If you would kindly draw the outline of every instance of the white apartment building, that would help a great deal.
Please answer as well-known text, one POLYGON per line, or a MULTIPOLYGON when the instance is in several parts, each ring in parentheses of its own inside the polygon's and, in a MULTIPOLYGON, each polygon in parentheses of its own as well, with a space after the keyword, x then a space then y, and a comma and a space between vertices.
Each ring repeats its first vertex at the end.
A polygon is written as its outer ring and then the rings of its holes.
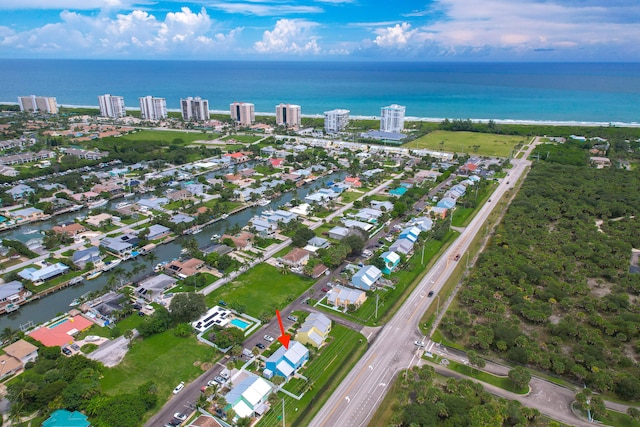
POLYGON ((142 119, 147 120, 159 120, 167 117, 166 98, 158 98, 150 96, 149 96, 139 98, 141 115, 142 119))
POLYGON ((188 98, 180 100, 183 120, 188 121, 202 121, 209 120, 209 107, 208 100, 201 99, 200 97, 188 97, 188 98))
POLYGON ((51 114, 57 114, 58 110, 57 101, 55 97, 46 97, 31 95, 29 96, 24 96, 18 97, 19 106, 21 111, 26 112, 35 112, 39 111, 51 114))
POLYGON ((250 103, 238 102, 234 102, 230 104, 230 115, 232 120, 241 125, 248 126, 252 125, 255 121, 255 117, 254 104, 250 103))
POLYGON ((98 96, 99 101, 100 115, 104 117, 118 118, 126 116, 126 112, 124 100, 123 96, 113 96, 109 94, 98 96))
POLYGON ((279 126, 285 126, 289 127, 296 128, 300 127, 301 123, 301 107, 298 105, 286 104, 282 103, 276 106, 276 124, 279 126))
POLYGON ((336 109, 324 112, 324 128, 326 133, 334 133, 339 132, 345 129, 348 124, 349 120, 349 115, 350 111, 345 109, 336 109))
POLYGON ((404 128, 404 124, 405 114, 406 107, 396 104, 392 104, 392 105, 381 108, 380 131, 384 132, 397 133, 401 133, 404 128))

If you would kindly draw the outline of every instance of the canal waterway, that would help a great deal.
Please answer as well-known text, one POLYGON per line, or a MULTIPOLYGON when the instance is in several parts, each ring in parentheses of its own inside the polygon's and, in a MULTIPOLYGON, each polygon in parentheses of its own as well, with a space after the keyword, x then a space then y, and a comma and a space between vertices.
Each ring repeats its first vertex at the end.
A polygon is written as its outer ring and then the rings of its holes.
MULTIPOLYGON (((227 230, 237 225, 245 226, 253 216, 260 214, 264 210, 277 208, 292 200, 294 196, 301 200, 309 193, 326 186, 327 182, 342 180, 347 174, 342 171, 337 171, 293 191, 285 193, 271 201, 270 205, 262 207, 258 206, 252 207, 233 214, 206 227, 198 234, 186 236, 181 236, 167 244, 158 246, 154 252, 158 259, 152 263, 142 256, 122 263, 118 266, 126 272, 132 270, 138 265, 142 266, 133 280, 151 274, 156 263, 179 257, 183 242, 188 238, 195 238, 201 247, 211 244, 211 236, 215 234, 222 235, 227 230)), ((104 273, 96 279, 89 281, 85 280, 81 284, 62 289, 41 299, 24 305, 18 310, 9 314, 0 316, 0 329, 8 327, 15 329, 30 322, 34 325, 44 322, 70 309, 70 302, 86 293, 103 289, 113 271, 104 273)), ((0 234, 0 238, 13 239, 25 242, 32 238, 41 237, 40 230, 47 230, 60 223, 74 220, 77 216, 86 214, 86 209, 56 216, 46 221, 29 224, 0 234), (25 234, 27 230, 37 230, 37 233, 25 234)), ((149 197, 149 194, 136 196, 126 200, 134 201, 142 197, 149 197)), ((110 201, 109 207, 114 208, 117 203, 124 199, 110 201)), ((219 170, 211 174, 212 176, 227 172, 219 170)))

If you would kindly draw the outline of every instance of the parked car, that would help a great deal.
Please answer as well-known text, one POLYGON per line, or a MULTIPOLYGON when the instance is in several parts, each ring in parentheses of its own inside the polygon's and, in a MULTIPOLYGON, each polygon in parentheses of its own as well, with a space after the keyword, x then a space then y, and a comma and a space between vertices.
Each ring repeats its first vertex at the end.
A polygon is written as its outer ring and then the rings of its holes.
POLYGON ((266 335, 263 337, 265 341, 269 342, 273 342, 274 340, 274 338, 269 335, 266 335))
POLYGON ((174 418, 181 421, 182 422, 186 420, 187 419, 187 415, 183 414, 179 412, 177 412, 174 414, 174 418))
POLYGON ((260 349, 262 350, 266 348, 265 345, 259 342, 255 344, 255 346, 260 349))
POLYGON ((429 291, 428 296, 428 297, 432 297, 434 295, 434 291, 429 291))
POLYGON ((295 322, 299 319, 298 318, 297 316, 290 315, 286 318, 289 320, 295 322))
POLYGON ((415 341, 414 344, 419 347, 424 347, 425 345, 425 343, 421 341, 415 341))
POLYGON ((225 381, 225 379, 219 375, 214 377, 214 381, 218 383, 219 384, 223 384, 225 381))
POLYGON ((174 387, 173 394, 177 394, 185 387, 184 382, 180 382, 175 388, 174 387))
POLYGON ((216 384, 217 383, 213 380, 209 380, 207 384, 207 386, 212 386, 216 384))
POLYGON ((329 289, 327 287, 323 287, 321 290, 326 293, 327 292, 329 292, 329 289))

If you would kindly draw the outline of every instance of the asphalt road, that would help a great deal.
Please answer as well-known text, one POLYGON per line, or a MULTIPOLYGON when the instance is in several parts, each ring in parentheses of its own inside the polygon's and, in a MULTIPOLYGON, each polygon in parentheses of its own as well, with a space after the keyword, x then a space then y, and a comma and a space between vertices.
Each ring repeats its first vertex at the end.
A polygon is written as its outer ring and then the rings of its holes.
MULTIPOLYGON (((464 262, 464 254, 477 233, 482 231, 482 227, 496 204, 489 201, 482 207, 454 244, 449 247, 428 273, 424 277, 397 313, 379 333, 367 352, 352 370, 312 421, 310 426, 364 426, 369 422, 393 381, 398 371, 416 364, 419 359, 419 350, 413 341, 424 339, 417 326, 423 314, 436 298, 426 296, 431 289, 437 295, 452 273, 458 262, 464 262)), ((490 199, 499 200, 523 174, 530 161, 514 159, 509 174, 496 189, 490 199)))

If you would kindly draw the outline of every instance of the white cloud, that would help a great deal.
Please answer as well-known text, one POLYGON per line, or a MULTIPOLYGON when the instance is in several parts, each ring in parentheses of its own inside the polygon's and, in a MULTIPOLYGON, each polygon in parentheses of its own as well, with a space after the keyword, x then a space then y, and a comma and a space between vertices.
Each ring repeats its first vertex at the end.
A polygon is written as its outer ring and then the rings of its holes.
POLYGON ((211 7, 222 10, 227 13, 233 14, 238 13, 238 14, 262 16, 273 16, 295 14, 323 13, 322 9, 316 6, 301 6, 282 4, 268 4, 247 3, 225 2, 220 3, 215 3, 210 5, 211 7))
POLYGON ((162 21, 146 11, 136 10, 126 14, 117 14, 115 18, 104 16, 88 16, 76 12, 64 11, 60 13, 61 22, 22 32, 12 32, 0 31, 0 55, 6 50, 30 53, 57 53, 63 56, 88 57, 150 57, 166 55, 177 57, 187 57, 196 53, 226 51, 234 45, 235 38, 243 29, 237 28, 225 33, 212 31, 213 21, 204 8, 197 13, 184 6, 180 12, 169 12, 162 21))
POLYGON ((319 25, 313 22, 297 19, 280 19, 276 24, 273 31, 264 31, 262 41, 255 42, 254 49, 260 53, 279 53, 298 54, 307 53, 316 54, 320 53, 320 49, 317 43, 317 38, 311 30, 319 25))
POLYGON ((23 9, 66 10, 64 9, 77 10, 113 9, 129 9, 132 4, 150 4, 146 1, 122 0, 2 0, 0 3, 0 9, 8 9, 12 10, 23 9))
POLYGON ((385 48, 404 48, 413 43, 419 42, 419 39, 423 39, 423 35, 416 29, 412 29, 410 24, 406 23, 402 23, 394 26, 375 30, 377 37, 374 39, 374 43, 378 46, 385 48))

